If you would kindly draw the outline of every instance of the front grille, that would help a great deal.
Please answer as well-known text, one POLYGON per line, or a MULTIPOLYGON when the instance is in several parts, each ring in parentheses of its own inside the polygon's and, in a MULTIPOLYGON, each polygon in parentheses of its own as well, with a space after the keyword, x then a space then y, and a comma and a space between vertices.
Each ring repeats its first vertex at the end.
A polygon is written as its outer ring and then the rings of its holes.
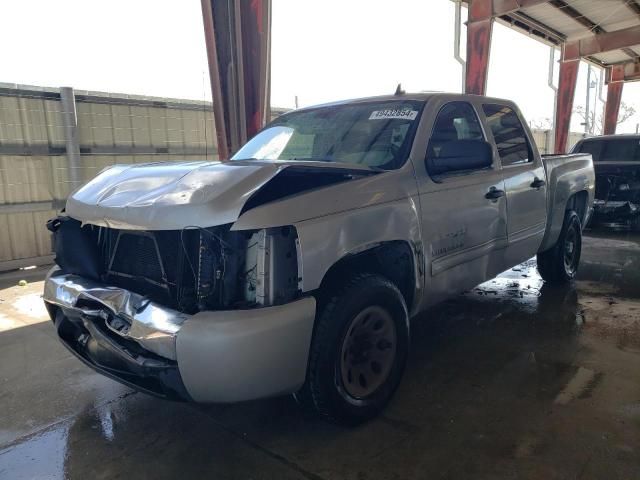
POLYGON ((195 231, 169 231, 146 232, 100 228, 99 249, 104 270, 104 281, 109 284, 130 290, 146 296, 155 301, 185 312, 193 312, 195 307, 196 278, 189 264, 198 265, 197 259, 199 232, 195 231), (197 252, 187 260, 184 251, 197 252))
POLYGON ((163 267, 157 244, 152 234, 132 233, 128 233, 120 232, 110 266, 109 273, 120 274, 136 278, 144 278, 150 281, 162 284, 166 284, 167 280, 163 267))

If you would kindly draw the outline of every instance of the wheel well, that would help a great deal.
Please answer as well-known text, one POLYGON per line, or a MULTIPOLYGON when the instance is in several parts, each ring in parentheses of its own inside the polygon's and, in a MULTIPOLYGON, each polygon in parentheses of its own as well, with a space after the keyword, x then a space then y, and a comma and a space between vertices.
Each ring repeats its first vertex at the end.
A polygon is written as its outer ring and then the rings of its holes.
POLYGON ((581 191, 572 195, 567 201, 566 210, 574 210, 578 215, 580 219, 583 226, 586 219, 588 206, 588 193, 585 191, 581 191))
POLYGON ((409 310, 412 304, 415 290, 415 274, 413 253, 408 243, 404 241, 389 241, 355 254, 349 254, 337 261, 326 273, 319 288, 320 296, 324 297, 323 292, 328 292, 345 282, 355 273, 375 273, 385 277, 397 286, 404 298, 409 310))

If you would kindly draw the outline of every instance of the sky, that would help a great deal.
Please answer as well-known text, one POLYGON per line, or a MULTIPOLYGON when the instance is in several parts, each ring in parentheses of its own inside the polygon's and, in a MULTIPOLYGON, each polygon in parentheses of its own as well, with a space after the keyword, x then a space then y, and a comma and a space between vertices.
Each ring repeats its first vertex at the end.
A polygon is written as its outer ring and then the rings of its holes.
MULTIPOLYGON (((2 6, 2 24, 0 34, 0 81, 49 87, 70 86, 81 89, 203 100, 211 98, 201 13, 200 0, 111 0, 105 3, 94 0, 6 0, 2 6)), ((272 37, 272 106, 294 108, 296 95, 301 106, 341 99, 392 93, 399 82, 406 91, 431 90, 461 92, 461 67, 453 57, 454 29, 454 4, 449 0, 273 0, 272 37)), ((553 113, 553 90, 547 86, 549 46, 497 23, 494 27, 487 94, 514 100, 532 124, 543 124, 553 113)), ((640 82, 625 85, 622 100, 639 111, 633 118, 618 127, 618 133, 634 131, 640 122, 640 82)), ((574 107, 585 104, 587 67, 584 63, 580 69, 574 107)), ((590 92, 600 112, 602 104, 594 87, 590 92)), ((580 118, 575 114, 571 130, 581 131, 580 118)), ((606 99, 606 86, 601 95, 606 99)))

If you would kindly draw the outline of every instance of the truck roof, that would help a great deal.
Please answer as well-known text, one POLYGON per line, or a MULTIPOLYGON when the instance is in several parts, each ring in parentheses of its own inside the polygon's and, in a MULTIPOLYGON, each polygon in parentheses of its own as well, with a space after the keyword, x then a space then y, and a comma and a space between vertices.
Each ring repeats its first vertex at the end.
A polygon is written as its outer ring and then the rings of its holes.
POLYGON ((592 141, 606 140, 627 139, 635 139, 640 140, 640 134, 610 134, 608 135, 603 135, 588 137, 581 140, 581 142, 592 141))
POLYGON ((365 97, 359 98, 342 100, 304 107, 296 111, 321 107, 352 104, 388 101, 408 100, 425 102, 434 98, 439 98, 453 101, 458 100, 463 101, 467 101, 480 98, 487 101, 507 104, 511 105, 515 105, 513 101, 497 98, 470 94, 439 92, 420 92, 416 93, 408 93, 365 97))

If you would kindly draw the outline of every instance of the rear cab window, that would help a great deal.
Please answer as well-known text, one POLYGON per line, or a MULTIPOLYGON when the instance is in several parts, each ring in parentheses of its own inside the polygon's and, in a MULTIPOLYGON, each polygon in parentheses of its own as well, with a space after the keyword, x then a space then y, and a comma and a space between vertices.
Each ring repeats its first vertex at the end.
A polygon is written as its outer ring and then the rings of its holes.
POLYGON ((494 138, 501 162, 503 166, 527 164, 533 161, 533 156, 531 148, 523 126, 516 112, 510 106, 495 104, 483 104, 482 108, 485 114, 490 129, 494 138))

